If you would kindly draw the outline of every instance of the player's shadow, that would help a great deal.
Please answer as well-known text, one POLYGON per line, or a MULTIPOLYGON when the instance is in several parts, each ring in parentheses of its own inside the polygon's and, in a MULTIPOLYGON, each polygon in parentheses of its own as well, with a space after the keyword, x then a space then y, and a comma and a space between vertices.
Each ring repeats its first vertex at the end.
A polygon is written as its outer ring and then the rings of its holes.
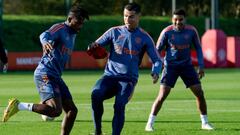
MULTIPOLYGON (((198 123, 201 121, 155 121, 155 123, 198 123)), ((240 121, 211 121, 211 123, 233 123, 237 124, 240 123, 240 121)), ((125 120, 125 122, 134 123, 145 123, 148 121, 142 120, 125 120)), ((76 122, 92 122, 92 120, 76 120, 76 122)), ((102 122, 112 122, 112 120, 102 120, 102 122)), ((59 121, 61 121, 60 119, 59 121)))
MULTIPOLYGON (((190 123, 188 124, 195 123, 200 123, 200 121, 155 121, 155 123, 172 123, 176 124, 177 123, 181 124, 182 123, 187 123, 185 124, 190 123)), ((235 128, 229 127, 221 128, 215 127, 215 130, 220 131, 225 131, 240 132, 240 126, 239 128, 235 128)), ((210 122, 214 125, 217 125, 218 123, 221 124, 240 124, 240 121, 212 121, 210 122)), ((142 120, 125 120, 125 123, 144 123, 144 124, 148 121, 142 120)), ((94 122, 91 120, 77 120, 74 122, 94 122)), ((110 123, 113 121, 111 120, 103 120, 102 122, 110 123)), ((200 129, 195 129, 198 130, 200 129)), ((192 128, 191 130, 193 130, 192 128)))

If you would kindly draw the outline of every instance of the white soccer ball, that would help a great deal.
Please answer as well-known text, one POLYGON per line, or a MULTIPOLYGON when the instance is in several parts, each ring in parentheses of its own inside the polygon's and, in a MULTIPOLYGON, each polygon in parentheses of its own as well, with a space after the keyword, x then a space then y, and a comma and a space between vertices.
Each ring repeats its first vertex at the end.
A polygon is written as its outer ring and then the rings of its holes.
POLYGON ((45 115, 41 115, 41 116, 44 122, 45 121, 53 121, 54 119, 54 117, 50 117, 45 115))

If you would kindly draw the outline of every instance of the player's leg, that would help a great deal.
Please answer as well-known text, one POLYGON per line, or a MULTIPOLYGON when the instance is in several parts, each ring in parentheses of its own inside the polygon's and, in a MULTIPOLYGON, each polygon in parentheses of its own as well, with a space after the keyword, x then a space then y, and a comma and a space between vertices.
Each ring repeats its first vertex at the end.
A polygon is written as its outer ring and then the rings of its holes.
POLYGON ((151 114, 155 116, 157 115, 161 108, 163 103, 169 94, 171 89, 171 87, 163 85, 160 85, 160 87, 158 95, 155 100, 152 106, 151 110, 151 114))
POLYGON ((10 100, 8 105, 5 110, 3 116, 3 120, 5 123, 8 119, 19 111, 25 110, 34 112, 52 117, 56 117, 60 115, 62 111, 62 105, 60 96, 59 89, 56 84, 54 79, 49 79, 47 75, 38 75, 34 77, 35 79, 36 85, 38 90, 43 104, 38 104, 21 102, 15 98, 10 100))
MULTIPOLYGON (((61 115, 62 111, 62 105, 61 98, 59 97, 55 97, 57 98, 51 98, 45 101, 43 102, 45 103, 39 104, 33 104, 32 111, 37 113, 51 117, 57 117, 61 115)), ((24 103, 20 102, 20 104, 18 106, 19 110, 25 110, 24 104, 28 104, 29 103, 24 103)))
POLYGON ((125 107, 128 102, 131 98, 133 93, 136 82, 132 81, 119 81, 118 83, 117 90, 117 94, 115 99, 114 110, 114 115, 112 123, 112 135, 120 135, 121 132, 124 125, 125 117, 125 107))
POLYGON ((78 110, 72 99, 72 97, 68 88, 64 81, 61 78, 59 81, 59 87, 61 92, 62 104, 64 112, 64 115, 61 126, 62 126, 61 129, 61 135, 69 135, 74 124, 75 120, 77 116, 78 110))
POLYGON ((64 100, 63 103, 63 107, 64 113, 65 113, 63 118, 61 131, 61 135, 69 135, 74 124, 78 111, 78 110, 73 101, 74 100, 69 99, 68 100, 64 100))
POLYGON ((157 115, 161 108, 163 103, 169 94, 171 89, 171 87, 163 85, 160 85, 160 88, 159 93, 154 102, 152 106, 151 111, 149 115, 148 121, 145 128, 145 131, 150 131, 150 132, 154 130, 153 126, 157 115))
POLYGON ((195 95, 196 99, 197 106, 200 112, 200 116, 202 123, 202 129, 212 130, 214 128, 208 123, 207 112, 207 106, 203 90, 202 89, 200 81, 198 77, 198 75, 195 70, 193 66, 186 66, 182 71, 181 77, 185 84, 187 88, 189 87, 193 93, 195 95))
POLYGON ((150 131, 150 132, 154 130, 153 127, 153 125, 157 115, 161 108, 163 103, 169 94, 171 90, 172 86, 173 88, 175 84, 178 77, 178 74, 177 69, 176 71, 174 67, 164 67, 163 73, 162 74, 161 83, 160 87, 159 92, 152 106, 151 111, 149 115, 149 116, 145 129, 145 131, 150 131))
POLYGON ((93 118, 95 130, 95 135, 101 135, 102 133, 102 124, 101 126, 103 111, 104 113, 103 102, 104 100, 109 98, 113 97, 115 93, 114 92, 114 86, 116 83, 116 81, 112 78, 103 77, 97 81, 92 91, 91 97, 92 103, 93 118))
POLYGON ((200 84, 196 84, 194 85, 193 85, 189 87, 193 93, 195 95, 198 108, 202 116, 203 115, 207 115, 207 108, 206 101, 204 95, 204 93, 202 89, 200 84))
MULTIPOLYGON (((34 80, 40 96, 42 104, 33 104, 33 106, 32 111, 41 114, 46 115, 50 117, 57 117, 61 115, 62 111, 62 103, 60 89, 59 82, 61 79, 60 80, 50 76, 43 74, 45 75, 34 75, 34 80)), ((24 109, 24 108, 25 107, 21 108, 24 109)), ((21 106, 21 103, 20 104, 21 106)))
POLYGON ((214 128, 210 123, 209 125, 207 114, 207 106, 203 90, 202 89, 201 84, 198 84, 190 86, 191 91, 193 92, 196 98, 197 105, 200 112, 200 116, 202 123, 202 129, 209 130, 213 130, 214 128))
POLYGON ((3 121, 4 122, 6 122, 8 119, 19 111, 23 111, 23 110, 35 112, 40 114, 49 116, 50 117, 58 117, 61 113, 61 99, 59 98, 50 98, 52 99, 48 99, 44 104, 39 104, 29 103, 21 102, 17 99, 12 99, 10 100, 8 105, 4 112, 3 121))

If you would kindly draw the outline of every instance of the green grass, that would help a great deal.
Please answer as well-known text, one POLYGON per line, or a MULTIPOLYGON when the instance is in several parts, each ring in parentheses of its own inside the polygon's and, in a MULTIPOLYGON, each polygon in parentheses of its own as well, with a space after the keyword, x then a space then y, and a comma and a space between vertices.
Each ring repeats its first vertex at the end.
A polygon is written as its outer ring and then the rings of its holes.
MULTIPOLYGON (((132 99, 126 107, 126 119, 122 135, 206 135, 240 135, 240 91, 240 83, 239 79, 240 75, 240 69, 207 69, 205 78, 203 78, 202 83, 207 101, 208 107, 208 113, 209 119, 216 128, 214 131, 204 131, 200 130, 200 124, 199 113, 196 107, 195 99, 189 89, 186 89, 180 78, 165 103, 157 118, 155 126, 156 132, 150 133, 145 132, 144 129, 150 110, 152 104, 158 92, 159 85, 153 85, 149 74, 150 70, 141 70, 138 85, 136 86, 134 95, 132 99)), ((92 88, 96 80, 100 78, 102 71, 95 71, 68 71, 64 73, 63 77, 66 82, 67 83, 79 110, 78 116, 72 131, 71 135, 87 135, 93 131, 93 124, 91 114, 90 96, 92 88)), ((0 122, 0 135, 59 135, 62 116, 56 119, 52 122, 42 122, 40 115, 26 111, 21 111, 10 119, 7 123, 0 122)), ((2 115, 3 111, 7 104, 7 100, 12 97, 16 97, 21 101, 39 103, 39 97, 33 81, 33 72, 10 72, 7 74, 0 74, 0 115, 2 115)), ((114 99, 104 101, 105 111, 103 118, 103 131, 110 135, 111 133, 111 122, 113 114, 113 103, 114 99)))

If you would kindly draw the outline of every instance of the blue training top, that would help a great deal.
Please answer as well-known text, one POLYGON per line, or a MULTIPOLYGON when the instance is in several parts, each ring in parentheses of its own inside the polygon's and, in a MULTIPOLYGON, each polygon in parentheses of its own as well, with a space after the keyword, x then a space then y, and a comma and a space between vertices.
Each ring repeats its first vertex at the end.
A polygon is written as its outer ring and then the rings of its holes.
POLYGON ((49 29, 44 32, 40 35, 40 41, 42 45, 46 43, 47 42, 51 43, 53 47, 53 49, 50 53, 46 54, 43 54, 43 55, 35 72, 35 74, 42 74, 42 73, 54 76, 55 77, 59 77, 62 75, 62 71, 64 70, 65 65, 67 62, 71 54, 74 47, 76 35, 76 31, 74 30, 64 23, 58 23, 54 25, 49 29))
POLYGON ((170 65, 190 65, 192 64, 191 57, 191 45, 193 44, 195 49, 196 49, 198 61, 198 64, 200 68, 204 68, 203 55, 199 37, 197 31, 194 26, 189 25, 185 25, 183 29, 179 31, 175 30, 173 25, 170 25, 163 30, 160 35, 157 42, 157 48, 159 52, 163 50, 164 49, 166 49, 166 54, 164 58, 164 64, 165 66, 170 65))
POLYGON ((125 25, 121 25, 123 26, 112 27, 107 31, 99 38, 95 41, 101 46, 110 45, 110 55, 107 63, 105 69, 104 75, 111 76, 127 77, 128 78, 137 80, 138 78, 138 72, 139 66, 141 63, 145 50, 151 59, 153 64, 152 69, 152 73, 159 74, 161 67, 162 63, 161 65, 160 57, 156 49, 153 41, 151 37, 142 29, 138 27, 133 31, 129 31, 125 25))

